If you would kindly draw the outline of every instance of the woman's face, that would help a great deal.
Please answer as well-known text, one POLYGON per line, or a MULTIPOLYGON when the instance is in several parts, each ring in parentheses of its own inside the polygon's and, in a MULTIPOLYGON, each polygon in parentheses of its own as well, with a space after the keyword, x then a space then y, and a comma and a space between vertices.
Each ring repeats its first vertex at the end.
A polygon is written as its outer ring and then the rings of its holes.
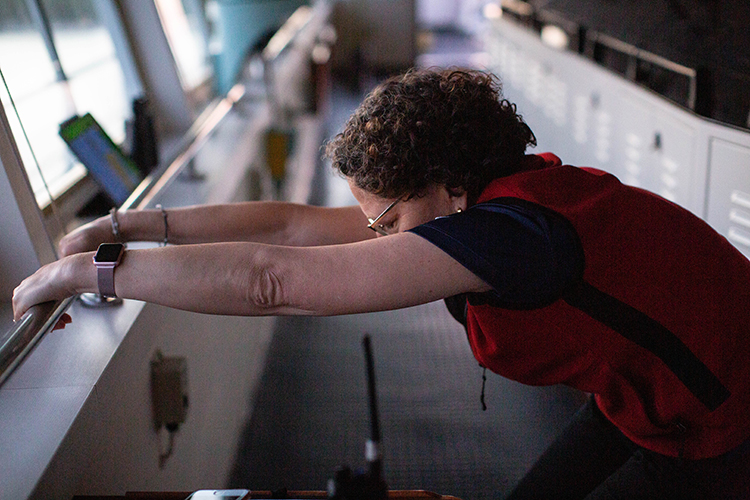
MULTIPOLYGON (((445 216, 466 208, 466 195, 457 196, 453 195, 443 186, 434 185, 429 188, 423 196, 406 199, 402 198, 384 215, 376 223, 388 234, 403 232, 441 216, 445 216)), ((375 219, 393 203, 396 199, 385 199, 364 190, 349 182, 350 189, 366 217, 370 219, 375 219)))

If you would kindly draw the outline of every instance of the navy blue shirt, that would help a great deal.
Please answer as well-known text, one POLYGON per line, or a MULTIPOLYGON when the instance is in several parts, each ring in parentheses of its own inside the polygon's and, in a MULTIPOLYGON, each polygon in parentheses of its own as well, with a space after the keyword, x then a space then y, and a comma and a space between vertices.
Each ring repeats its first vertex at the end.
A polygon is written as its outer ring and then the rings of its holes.
POLYGON ((584 265, 584 256, 579 238, 571 223, 561 215, 543 206, 516 198, 498 198, 472 206, 463 212, 444 217, 440 217, 409 230, 426 239, 444 251, 491 286, 493 291, 483 294, 469 294, 469 301, 473 304, 485 303, 509 309, 533 309, 546 306, 561 298, 566 289, 581 278, 584 265))

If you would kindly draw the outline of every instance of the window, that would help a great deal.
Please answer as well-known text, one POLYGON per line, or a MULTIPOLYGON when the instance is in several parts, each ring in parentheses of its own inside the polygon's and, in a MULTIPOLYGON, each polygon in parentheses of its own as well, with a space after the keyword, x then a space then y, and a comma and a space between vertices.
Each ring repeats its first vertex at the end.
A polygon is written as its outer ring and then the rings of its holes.
POLYGON ((208 55, 208 28, 204 14, 205 8, 202 0, 155 0, 161 22, 167 37, 169 45, 175 60, 183 89, 189 92, 204 84, 213 75, 208 55))
POLYGON ((132 113, 131 99, 142 92, 133 70, 126 73, 124 68, 132 68, 115 9, 110 0, 4 0, 0 5, 0 69, 11 103, 4 102, 8 114, 16 113, 13 130, 34 192, 40 207, 44 207, 86 174, 86 169, 76 161, 58 134, 59 124, 76 114, 92 113, 116 143, 125 141, 125 123, 132 113))

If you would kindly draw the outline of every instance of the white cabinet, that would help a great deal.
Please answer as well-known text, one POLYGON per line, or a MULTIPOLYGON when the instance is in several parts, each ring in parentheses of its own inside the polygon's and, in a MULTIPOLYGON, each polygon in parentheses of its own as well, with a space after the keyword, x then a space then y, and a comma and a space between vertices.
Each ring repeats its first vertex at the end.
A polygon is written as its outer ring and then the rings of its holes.
POLYGON ((725 236, 741 251, 750 258, 750 147, 738 144, 723 139, 712 137, 710 144, 709 181, 709 192, 707 202, 707 221, 716 229, 725 236))
POLYGON ((616 156, 610 168, 624 183, 644 188, 680 205, 688 207, 690 198, 693 166, 695 161, 695 150, 696 128, 677 118, 670 115, 664 108, 656 107, 625 94, 619 103, 616 126, 617 132, 615 138, 616 156))
POLYGON ((501 77, 505 96, 517 105, 519 111, 536 135, 539 146, 536 151, 550 151, 560 156, 564 163, 594 167, 612 173, 625 183, 643 188, 658 194, 703 216, 702 192, 696 197, 695 183, 704 183, 700 167, 705 164, 704 149, 698 148, 701 119, 692 113, 572 52, 560 51, 543 45, 536 34, 522 27, 500 20, 487 34, 486 47, 489 57, 489 69, 501 77))

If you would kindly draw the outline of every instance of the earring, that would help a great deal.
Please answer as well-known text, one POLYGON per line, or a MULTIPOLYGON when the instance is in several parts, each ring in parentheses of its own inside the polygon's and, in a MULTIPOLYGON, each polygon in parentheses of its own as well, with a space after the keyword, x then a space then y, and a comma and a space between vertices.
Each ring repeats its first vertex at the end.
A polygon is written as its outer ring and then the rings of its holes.
POLYGON ((459 206, 456 210, 456 213, 461 213, 462 211, 462 210, 459 206))

